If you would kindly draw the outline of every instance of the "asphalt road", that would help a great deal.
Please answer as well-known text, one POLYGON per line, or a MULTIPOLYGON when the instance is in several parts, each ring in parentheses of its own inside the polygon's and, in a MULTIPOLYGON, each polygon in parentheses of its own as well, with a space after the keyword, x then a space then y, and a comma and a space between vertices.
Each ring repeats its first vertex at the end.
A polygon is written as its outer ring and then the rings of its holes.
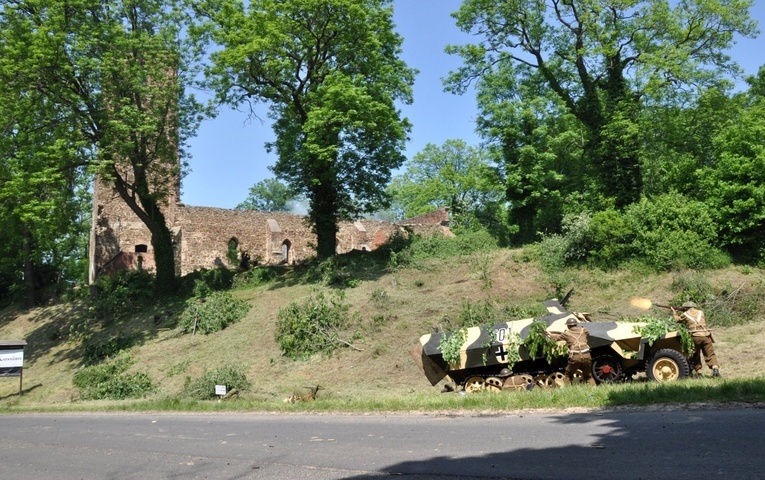
POLYGON ((765 408, 738 409, 548 414, 526 413, 460 416, 438 415, 298 415, 254 414, 9 414, 0 416, 0 477, 11 480, 68 479, 356 479, 565 479, 758 479, 765 478, 765 408))

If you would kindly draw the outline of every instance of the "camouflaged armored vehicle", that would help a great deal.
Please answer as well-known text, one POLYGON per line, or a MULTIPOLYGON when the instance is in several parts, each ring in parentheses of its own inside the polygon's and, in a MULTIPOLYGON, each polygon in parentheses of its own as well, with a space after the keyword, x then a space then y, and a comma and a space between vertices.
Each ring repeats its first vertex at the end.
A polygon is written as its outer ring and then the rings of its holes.
POLYGON ((523 342, 529 335, 535 322, 545 322, 547 332, 559 332, 566 329, 566 321, 573 317, 590 332, 589 343, 592 359, 592 376, 597 383, 624 381, 644 371, 649 379, 661 382, 674 381, 688 376, 690 372, 689 361, 682 352, 680 332, 670 332, 651 342, 636 332, 647 324, 638 322, 592 322, 587 314, 568 312, 557 299, 543 302, 548 314, 540 317, 517 320, 480 327, 472 327, 458 331, 423 335, 413 351, 414 357, 433 386, 446 379, 468 392, 484 390, 530 389, 536 387, 560 387, 570 382, 563 373, 567 362, 566 348, 562 347, 558 356, 541 355, 538 350, 533 357, 523 342), (451 364, 445 360, 441 349, 443 336, 457 333, 463 335, 458 360, 451 364))

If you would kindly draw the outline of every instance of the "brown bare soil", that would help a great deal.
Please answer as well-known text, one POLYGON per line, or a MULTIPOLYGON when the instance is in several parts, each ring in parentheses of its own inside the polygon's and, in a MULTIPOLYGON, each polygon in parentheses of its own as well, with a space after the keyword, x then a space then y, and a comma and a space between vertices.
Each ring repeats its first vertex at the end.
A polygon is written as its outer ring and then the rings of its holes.
MULTIPOLYGON (((244 395, 252 399, 281 400, 299 389, 320 385, 323 393, 341 398, 372 398, 377 395, 406 395, 414 392, 439 391, 428 383, 409 353, 421 335, 442 327, 457 318, 467 303, 490 302, 498 305, 537 309, 542 301, 575 287, 568 306, 572 311, 589 312, 595 322, 635 318, 645 313, 630 305, 630 298, 647 297, 659 303, 668 303, 675 294, 672 284, 687 271, 654 275, 625 271, 608 273, 592 270, 576 270, 547 275, 520 250, 500 250, 441 261, 431 260, 394 272, 379 272, 373 278, 363 279, 357 287, 346 289, 346 301, 362 320, 347 331, 347 340, 353 347, 342 348, 329 357, 319 354, 304 362, 285 359, 275 340, 275 325, 279 309, 310 295, 317 285, 279 283, 234 293, 254 305, 244 320, 212 335, 181 335, 173 328, 178 316, 176 305, 94 327, 102 338, 132 332, 141 339, 130 351, 137 362, 133 369, 147 373, 160 388, 158 395, 171 397, 179 393, 187 377, 195 379, 205 371, 232 364, 242 365, 254 388, 244 395)), ((83 346, 76 332, 85 307, 75 303, 23 311, 14 307, 0 311, 0 340, 25 339, 24 396, 18 400, 18 377, 0 378, 0 402, 48 405, 66 404, 79 398, 71 377, 82 366, 83 346)), ((765 362, 765 322, 760 308, 749 318, 736 318, 737 326, 714 326, 717 351, 725 378, 746 378, 760 376, 765 362)), ((723 302, 735 291, 735 301, 762 302, 765 271, 748 267, 732 267, 703 274, 723 302)))

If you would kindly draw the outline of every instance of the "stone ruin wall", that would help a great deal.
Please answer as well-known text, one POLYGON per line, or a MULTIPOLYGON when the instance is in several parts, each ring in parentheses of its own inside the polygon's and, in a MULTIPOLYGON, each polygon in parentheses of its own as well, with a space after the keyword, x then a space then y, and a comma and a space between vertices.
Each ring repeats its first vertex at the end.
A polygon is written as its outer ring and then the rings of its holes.
MULTIPOLYGON (((233 262, 228 258, 229 242, 235 239, 238 258, 246 251, 252 263, 275 264, 283 263, 294 264, 315 256, 315 236, 306 222, 306 216, 278 212, 243 211, 209 207, 187 206, 179 203, 163 209, 175 240, 176 273, 182 276, 199 269, 226 268, 238 268, 239 261, 233 262)), ((153 251, 150 232, 124 202, 116 194, 108 195, 102 190, 94 199, 93 225, 90 250, 91 266, 91 280, 117 270, 142 268, 150 271, 154 269, 153 251)), ((448 212, 441 210, 433 213, 398 223, 370 220, 340 223, 337 235, 338 253, 346 253, 353 250, 376 250, 396 233, 408 229, 420 234, 452 235, 448 228, 448 212)))

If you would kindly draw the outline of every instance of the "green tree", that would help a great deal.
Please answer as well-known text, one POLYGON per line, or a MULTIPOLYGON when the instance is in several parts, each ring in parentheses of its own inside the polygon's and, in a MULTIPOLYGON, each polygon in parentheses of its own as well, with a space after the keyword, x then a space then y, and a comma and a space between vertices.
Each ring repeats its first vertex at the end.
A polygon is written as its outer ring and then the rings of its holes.
POLYGON ((295 202, 299 201, 299 197, 293 194, 289 187, 277 179, 273 178, 269 178, 258 182, 249 189, 248 197, 241 203, 235 207, 239 210, 254 210, 272 212, 285 211, 289 211, 294 207, 295 202))
POLYGON ((31 307, 37 302, 39 288, 53 286, 62 287, 69 282, 85 280, 87 252, 89 185, 82 163, 87 154, 81 138, 70 134, 68 125, 57 118, 53 106, 27 87, 19 91, 18 85, 1 80, 13 75, 5 56, 0 61, 0 175, 0 296, 13 292, 24 295, 26 307, 31 307))
POLYGON ((719 225, 721 241, 735 255, 746 260, 762 261, 765 257, 762 240, 765 236, 765 122, 765 95, 765 67, 761 67, 757 76, 749 77, 750 90, 741 94, 742 105, 731 120, 723 125, 713 140, 718 162, 703 169, 700 173, 699 191, 703 193, 705 200, 719 225))
POLYGON ((390 191, 396 204, 405 218, 427 213, 443 206, 449 209, 452 219, 452 225, 455 230, 474 230, 478 228, 491 228, 501 223, 504 199, 499 176, 490 165, 487 150, 469 146, 462 140, 447 140, 441 147, 429 143, 407 163, 405 173, 394 178, 391 183, 390 191))
POLYGON ((450 47, 447 51, 463 56, 464 67, 450 75, 447 84, 455 92, 464 92, 466 86, 489 75, 504 75, 509 95, 516 95, 516 102, 530 102, 520 87, 538 83, 553 92, 582 126, 587 173, 600 194, 620 208, 637 200, 643 187, 640 166, 640 116, 643 105, 668 101, 671 94, 714 84, 726 73, 734 71, 735 66, 724 51, 732 45, 735 34, 754 36, 755 24, 748 15, 752 0, 682 0, 674 3, 664 0, 625 1, 583 0, 542 0, 522 1, 464 0, 460 10, 454 14, 459 28, 478 37, 477 44, 450 47))
POLYGON ((194 52, 179 41, 184 20, 172 0, 99 1, 93 0, 20 0, 2 2, 1 21, 4 34, 2 49, 4 80, 18 86, 17 91, 30 91, 52 106, 58 120, 66 124, 58 133, 84 137, 94 152, 88 159, 89 170, 110 183, 117 193, 149 229, 156 262, 158 293, 170 292, 175 286, 175 269, 172 239, 162 208, 172 193, 177 193, 185 140, 197 127, 199 106, 185 94, 186 79, 193 75, 190 67, 194 52))
POLYGON ((240 0, 207 0, 192 2, 195 11, 205 20, 195 32, 210 39, 219 47, 212 52, 208 78, 220 101, 236 106, 248 103, 253 115, 257 104, 268 104, 268 114, 273 120, 276 140, 267 147, 276 151, 278 159, 272 170, 296 192, 305 196, 309 203, 308 217, 317 236, 318 258, 332 257, 336 252, 338 222, 385 208, 390 201, 385 189, 393 171, 404 162, 403 148, 410 126, 397 109, 395 101, 410 102, 414 73, 400 58, 402 40, 394 31, 390 0, 251 0, 246 8, 240 0))

